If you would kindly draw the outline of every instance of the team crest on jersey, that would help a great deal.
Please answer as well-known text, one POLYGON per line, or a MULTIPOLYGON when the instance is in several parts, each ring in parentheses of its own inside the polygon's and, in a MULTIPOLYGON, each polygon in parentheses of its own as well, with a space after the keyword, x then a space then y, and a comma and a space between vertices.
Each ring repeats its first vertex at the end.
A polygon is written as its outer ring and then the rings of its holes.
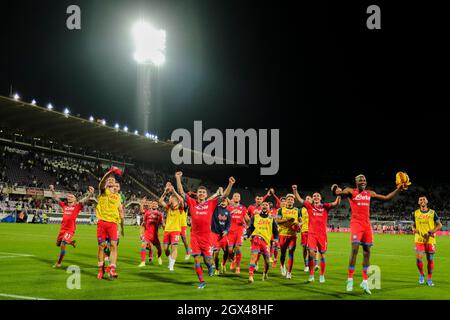
POLYGON ((357 239, 357 235, 353 235, 353 239, 357 239))

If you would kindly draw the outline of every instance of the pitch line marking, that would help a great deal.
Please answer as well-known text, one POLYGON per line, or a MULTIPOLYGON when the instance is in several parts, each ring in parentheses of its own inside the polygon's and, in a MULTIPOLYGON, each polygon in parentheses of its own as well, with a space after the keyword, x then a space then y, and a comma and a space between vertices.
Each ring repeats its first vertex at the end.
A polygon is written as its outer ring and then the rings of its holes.
POLYGON ((52 300, 50 299, 36 297, 24 296, 16 295, 6 294, 0 293, 0 297, 15 298, 15 299, 30 300, 52 300))

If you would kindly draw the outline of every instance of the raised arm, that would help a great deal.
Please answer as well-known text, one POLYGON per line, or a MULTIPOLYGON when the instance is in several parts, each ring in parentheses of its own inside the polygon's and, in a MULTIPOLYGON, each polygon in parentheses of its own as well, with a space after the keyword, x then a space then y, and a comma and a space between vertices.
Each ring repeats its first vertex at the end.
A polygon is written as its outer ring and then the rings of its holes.
POLYGON ((371 197, 378 200, 385 201, 389 201, 399 194, 403 189, 403 185, 399 185, 395 190, 387 195, 384 195, 378 194, 374 191, 370 191, 371 197))
POLYGON ((50 185, 49 188, 51 192, 52 196, 52 197, 55 201, 59 202, 61 201, 59 197, 58 197, 56 193, 53 185, 50 185))
POLYGON ((87 192, 86 196, 79 200, 79 203, 82 203, 80 204, 85 205, 94 194, 95 189, 91 186, 89 186, 88 189, 88 194, 87 192))
POLYGON ((342 190, 337 184, 333 184, 331 187, 331 192, 332 190, 333 195, 338 196, 342 196, 347 197, 351 196, 353 190, 354 189, 347 187, 342 190))
POLYGON ((177 187, 178 192, 184 199, 185 197, 185 193, 183 189, 181 178, 183 174, 181 171, 177 171, 175 175, 177 187))
POLYGON ((162 207, 166 208, 167 206, 166 202, 164 200, 166 196, 169 191, 169 188, 166 187, 163 194, 161 196, 158 201, 158 202, 162 207))
POLYGON ((175 195, 176 196, 178 200, 180 205, 184 207, 184 200, 182 196, 176 192, 175 188, 171 185, 169 188, 169 191, 173 193, 173 195, 175 195))
POLYGON ((339 205, 340 205, 341 201, 341 196, 337 196, 335 201, 330 203, 330 208, 333 208, 339 205))
POLYGON ((140 212, 143 213, 144 213, 144 207, 147 200, 146 197, 143 197, 140 202, 140 212))
POLYGON ((223 194, 222 197, 226 198, 228 197, 230 193, 232 188, 236 181, 234 178, 235 177, 231 177, 230 176, 229 181, 227 188, 225 189, 223 194))
POLYGON ((217 198, 218 197, 223 195, 223 188, 221 187, 219 187, 217 191, 206 200, 212 200, 217 198))
POLYGON ((113 171, 111 170, 109 170, 101 179, 99 183, 99 191, 101 194, 104 193, 105 189, 106 182, 110 176, 111 177, 113 175, 113 171))
POLYGON ((297 187, 297 185, 292 185, 292 189, 294 194, 295 199, 301 204, 305 203, 304 202, 304 199, 302 199, 298 192, 297 187))

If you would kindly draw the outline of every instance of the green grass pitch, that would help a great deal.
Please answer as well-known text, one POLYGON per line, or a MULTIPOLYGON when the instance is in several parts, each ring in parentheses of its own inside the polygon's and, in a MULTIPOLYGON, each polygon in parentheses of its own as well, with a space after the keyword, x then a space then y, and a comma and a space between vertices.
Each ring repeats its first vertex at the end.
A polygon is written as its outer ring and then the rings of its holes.
POLYGON ((243 248, 243 262, 240 276, 230 272, 220 276, 208 277, 204 266, 207 287, 203 290, 197 290, 198 281, 194 270, 192 257, 189 261, 184 261, 184 246, 180 245, 180 253, 173 273, 168 271, 166 258, 163 253, 163 265, 154 264, 141 268, 137 267, 140 261, 140 244, 137 227, 126 227, 125 237, 120 240, 118 267, 119 278, 114 280, 96 280, 97 268, 96 254, 97 250, 96 235, 96 226, 79 225, 76 232, 77 248, 68 247, 62 269, 52 269, 60 250, 54 244, 60 225, 0 224, 0 299, 13 299, 10 295, 55 299, 161 299, 165 300, 218 299, 261 299, 265 300, 290 299, 450 299, 450 281, 448 276, 450 268, 450 237, 439 237, 435 262, 434 278, 435 288, 418 284, 418 273, 416 269, 413 237, 405 235, 375 235, 375 245, 372 252, 372 264, 381 267, 381 290, 374 289, 371 296, 364 295, 359 287, 361 279, 361 256, 358 257, 357 268, 355 274, 355 287, 353 293, 345 293, 345 287, 348 257, 350 250, 349 235, 345 233, 330 233, 327 263, 326 283, 320 284, 316 273, 316 282, 306 285, 307 274, 303 272, 301 248, 297 248, 292 279, 288 280, 282 277, 278 268, 270 270, 269 281, 261 282, 261 272, 255 273, 255 283, 247 284, 249 256, 249 241, 247 240, 243 248), (81 289, 67 289, 66 283, 69 275, 66 270, 69 265, 79 266, 81 273, 81 289))

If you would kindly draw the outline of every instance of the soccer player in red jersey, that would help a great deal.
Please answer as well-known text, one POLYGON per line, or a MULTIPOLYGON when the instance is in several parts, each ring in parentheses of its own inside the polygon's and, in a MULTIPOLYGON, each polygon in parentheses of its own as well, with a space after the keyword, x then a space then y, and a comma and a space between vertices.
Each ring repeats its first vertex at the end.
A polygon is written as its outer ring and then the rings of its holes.
POLYGON ((263 202, 261 206, 261 213, 254 215, 251 219, 250 224, 244 237, 246 239, 251 236, 251 257, 249 267, 249 283, 254 283, 253 274, 255 270, 257 257, 260 252, 264 255, 264 268, 262 280, 268 279, 268 274, 270 262, 269 261, 270 250, 269 249, 270 241, 273 237, 276 241, 278 238, 278 227, 275 219, 269 215, 270 206, 268 202, 263 202))
POLYGON ((56 193, 53 185, 50 185, 49 187, 52 194, 52 198, 57 201, 59 205, 63 211, 63 218, 61 224, 60 230, 57 238, 56 245, 60 248, 60 252, 59 257, 54 267, 57 268, 61 267, 61 265, 66 253, 66 248, 67 244, 71 245, 75 248, 76 240, 72 240, 76 229, 76 219, 78 215, 82 209, 84 204, 93 196, 94 191, 93 187, 89 186, 88 190, 88 194, 78 202, 76 198, 73 194, 67 194, 67 204, 60 200, 56 193))
POLYGON ((255 203, 249 206, 248 209, 249 216, 250 218, 254 216, 254 214, 261 212, 261 206, 262 202, 266 200, 266 198, 270 196, 270 193, 272 189, 270 189, 266 195, 262 196, 256 196, 255 199, 255 203))
POLYGON ((307 247, 309 251, 309 277, 308 282, 314 282, 315 263, 314 260, 316 256, 317 252, 319 252, 321 257, 320 262, 320 283, 325 283, 325 271, 326 265, 325 254, 327 250, 327 231, 328 211, 333 208, 339 205, 341 200, 339 195, 333 203, 322 203, 322 199, 321 194, 317 192, 313 193, 312 199, 312 203, 308 201, 303 200, 299 194, 297 189, 297 185, 293 185, 292 187, 295 197, 308 211, 308 228, 307 247))
POLYGON ((352 214, 350 223, 352 248, 348 270, 348 276, 346 290, 349 292, 353 291, 353 276, 355 269, 356 260, 360 244, 363 248, 363 272, 362 270, 363 281, 360 286, 366 294, 371 294, 368 284, 368 271, 370 264, 370 247, 373 246, 373 239, 372 228, 370 222, 370 202, 372 198, 383 201, 389 201, 406 188, 405 185, 399 184, 394 191, 387 195, 382 195, 370 190, 366 190, 367 182, 366 177, 361 174, 355 177, 356 188, 345 188, 342 190, 336 183, 331 187, 334 195, 338 196, 347 197, 350 204, 352 214))
POLYGON ((149 201, 144 197, 140 203, 140 209, 143 214, 143 221, 141 227, 141 252, 140 250, 141 258, 141 262, 139 267, 145 266, 146 254, 146 249, 150 250, 149 251, 149 263, 151 263, 153 258, 153 247, 154 245, 157 249, 158 264, 161 265, 162 263, 161 254, 162 256, 162 250, 160 242, 158 235, 158 229, 161 224, 164 228, 164 224, 163 213, 157 210, 158 208, 158 203, 155 201, 149 201))
POLYGON ((247 209, 244 205, 240 204, 241 198, 240 193, 234 193, 227 210, 231 213, 231 225, 228 236, 229 242, 229 258, 232 262, 231 263, 230 270, 236 269, 235 273, 240 274, 240 266, 242 258, 242 254, 241 249, 243 242, 244 224, 249 222, 250 218, 249 218, 247 213, 247 209))
POLYGON ((228 197, 235 181, 234 177, 230 177, 228 185, 223 194, 222 197, 213 199, 208 199, 208 194, 206 188, 202 186, 198 187, 196 200, 184 192, 181 180, 182 172, 180 171, 175 174, 179 194, 184 198, 189 208, 189 213, 191 217, 191 244, 192 256, 194 257, 195 269, 200 282, 199 289, 203 289, 206 285, 203 276, 203 271, 201 265, 201 256, 203 256, 208 267, 208 273, 210 276, 214 275, 214 263, 212 259, 211 230, 211 222, 214 211, 218 205, 219 199, 228 197))

